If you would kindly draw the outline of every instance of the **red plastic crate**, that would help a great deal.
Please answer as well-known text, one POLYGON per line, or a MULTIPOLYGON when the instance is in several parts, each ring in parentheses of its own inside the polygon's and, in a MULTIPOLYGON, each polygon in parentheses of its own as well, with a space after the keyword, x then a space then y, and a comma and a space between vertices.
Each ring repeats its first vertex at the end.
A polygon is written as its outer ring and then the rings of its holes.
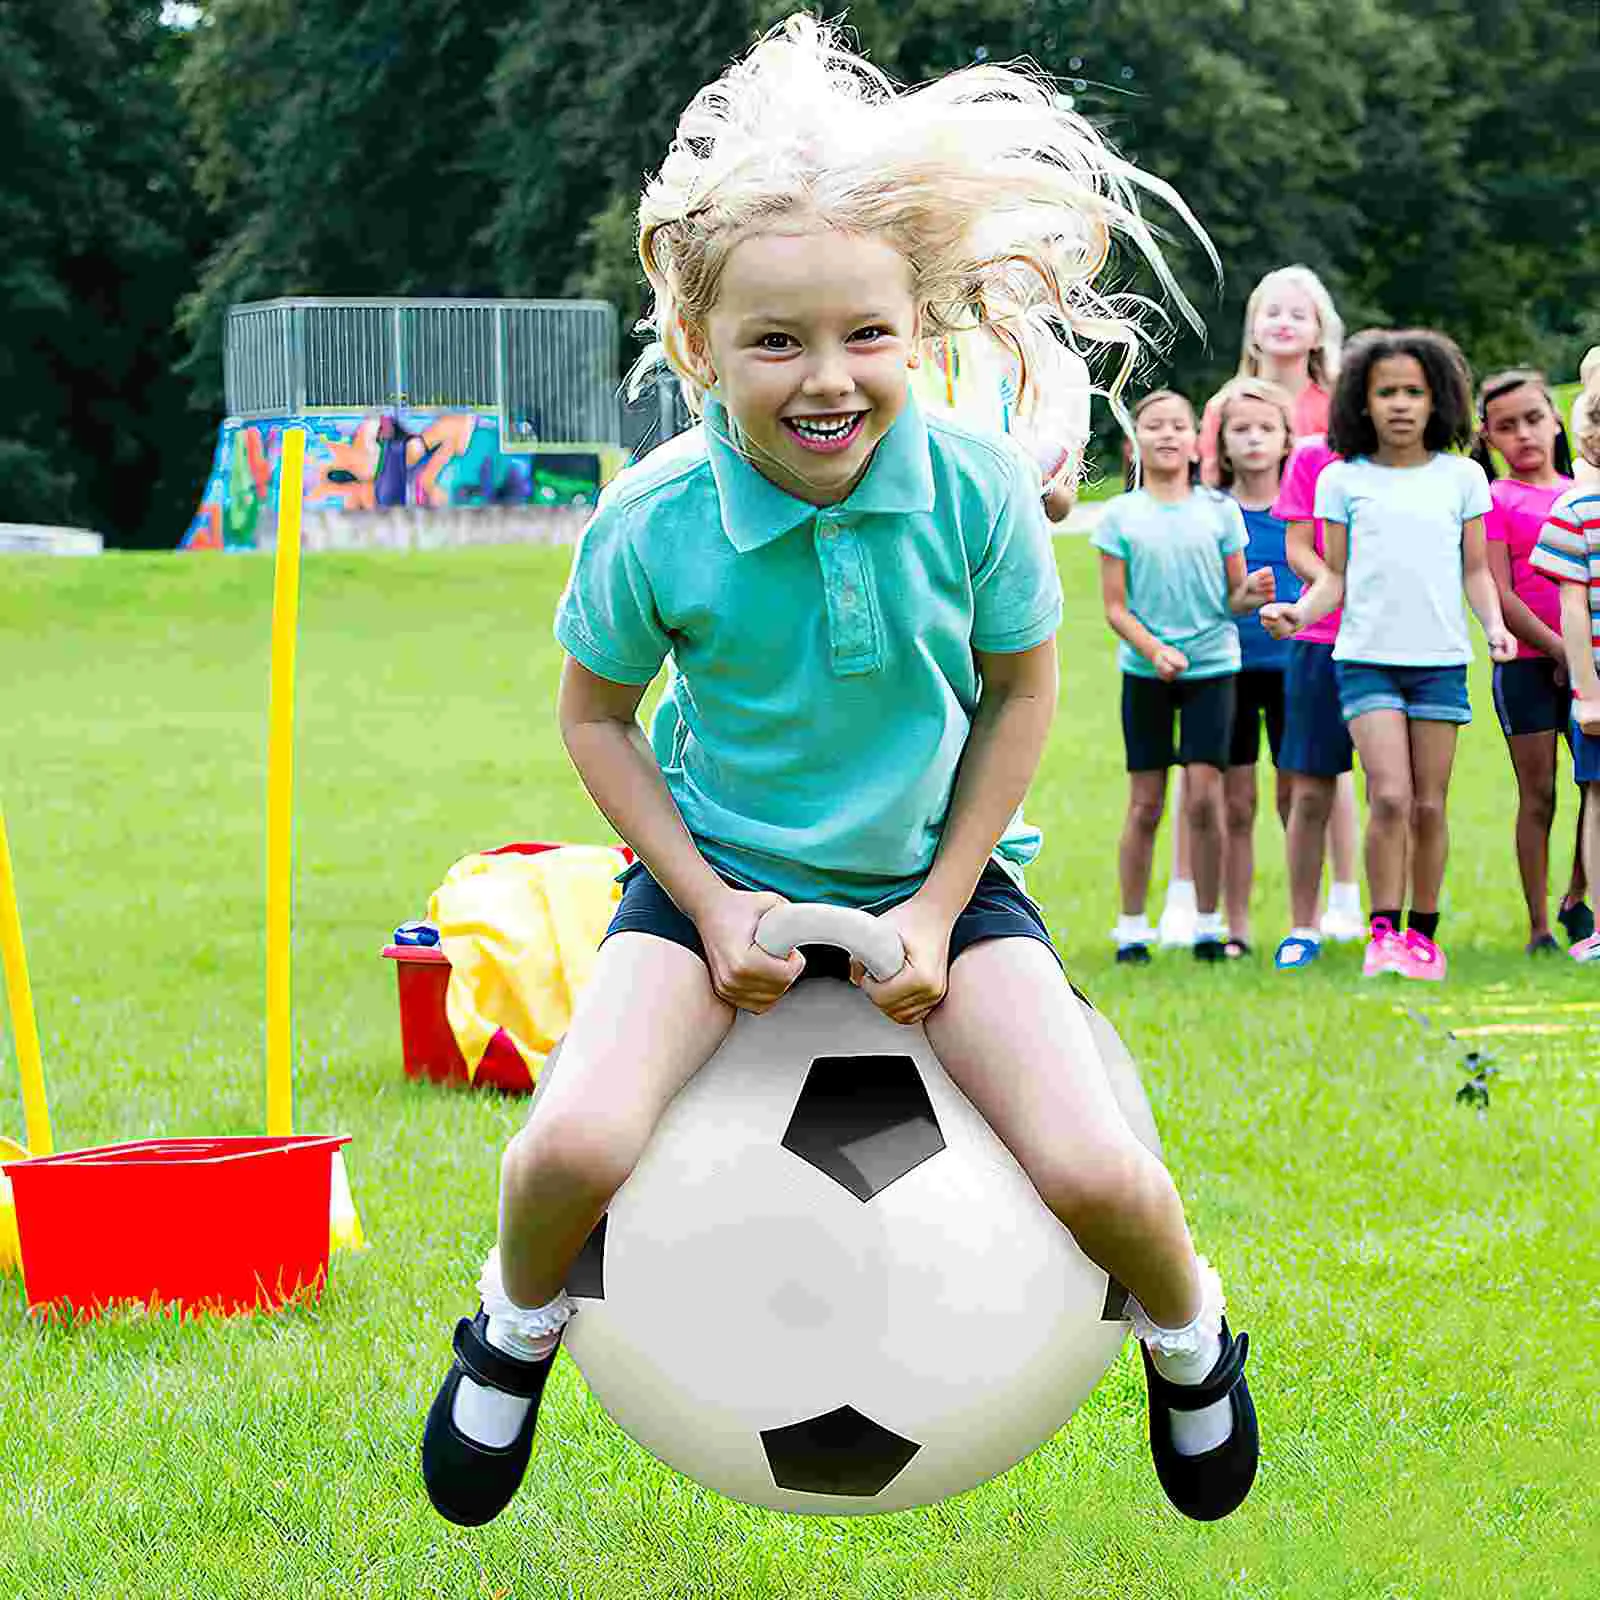
POLYGON ((296 1294, 318 1295, 327 1276, 333 1155, 349 1135, 145 1139, 4 1164, 13 1189, 26 1295, 30 1307, 56 1306, 91 1316, 115 1302, 174 1303, 193 1311, 237 1312, 275 1309, 296 1294))
MULTIPOLYGON (((446 998, 451 968, 448 959, 438 947, 389 945, 382 950, 383 957, 396 963, 403 1064, 407 1076, 441 1083, 454 1082, 519 1094, 531 1093, 534 1086, 526 1065, 509 1036, 501 1029, 490 1042, 471 1080, 447 1017, 446 998)), ((548 842, 521 842, 499 846, 482 854, 538 854, 561 846, 548 842)), ((635 855, 628 847, 619 847, 623 859, 631 864, 635 855)))

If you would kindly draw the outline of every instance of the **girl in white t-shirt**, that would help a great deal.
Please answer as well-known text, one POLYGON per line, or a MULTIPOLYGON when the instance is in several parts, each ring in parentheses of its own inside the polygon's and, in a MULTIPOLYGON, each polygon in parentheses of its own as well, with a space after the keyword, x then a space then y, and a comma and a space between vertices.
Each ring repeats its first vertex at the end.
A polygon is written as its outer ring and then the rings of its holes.
POLYGON ((1367 776, 1369 805, 1366 852, 1371 924, 1363 971, 1442 980, 1447 964, 1436 942, 1438 902, 1448 847, 1446 798, 1459 726, 1471 719, 1465 678, 1471 650, 1462 604, 1463 586, 1496 663, 1514 659, 1517 644, 1506 628, 1486 554, 1483 518, 1492 505, 1486 477, 1477 462, 1441 452, 1471 442, 1474 420, 1469 369, 1453 341, 1431 330, 1370 330, 1347 345, 1330 417, 1329 444, 1343 459, 1328 466, 1317 482, 1315 512, 1324 525, 1325 551, 1314 582, 1296 603, 1265 608, 1262 621, 1281 638, 1345 605, 1334 657, 1342 710, 1367 776), (1399 931, 1409 855, 1412 895, 1408 927, 1399 931))

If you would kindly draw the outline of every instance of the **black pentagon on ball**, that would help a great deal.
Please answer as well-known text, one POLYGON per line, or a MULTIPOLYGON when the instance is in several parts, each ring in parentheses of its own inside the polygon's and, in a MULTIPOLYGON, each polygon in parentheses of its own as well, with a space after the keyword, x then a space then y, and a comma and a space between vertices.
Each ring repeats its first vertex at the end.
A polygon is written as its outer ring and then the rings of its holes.
POLYGON ((761 1438, 776 1487, 797 1491, 853 1497, 871 1497, 891 1483, 921 1448, 918 1444, 895 1433, 847 1405, 796 1424, 761 1431, 761 1438))
POLYGON ((916 1063, 907 1055, 818 1056, 811 1064, 781 1144, 865 1202, 946 1147, 916 1063))

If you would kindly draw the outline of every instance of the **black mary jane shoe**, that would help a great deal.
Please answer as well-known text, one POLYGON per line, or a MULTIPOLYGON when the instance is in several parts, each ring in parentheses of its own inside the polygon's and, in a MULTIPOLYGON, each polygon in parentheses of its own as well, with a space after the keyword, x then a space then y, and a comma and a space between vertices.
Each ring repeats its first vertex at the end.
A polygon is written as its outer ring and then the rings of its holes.
POLYGON ((1197 1521, 1215 1521, 1230 1514, 1247 1496, 1255 1478, 1259 1459, 1259 1436, 1255 1410, 1244 1375, 1249 1339, 1245 1332, 1233 1338, 1224 1317, 1221 1326, 1222 1351, 1207 1378, 1197 1386, 1174 1383, 1159 1374, 1148 1351, 1141 1345, 1148 1386, 1151 1449, 1158 1477, 1169 1500, 1183 1514, 1197 1521), (1233 1427, 1228 1438, 1211 1450, 1195 1456, 1180 1455, 1172 1444, 1171 1412, 1199 1411, 1226 1398, 1231 1403, 1233 1427))
POLYGON ((477 1526, 492 1520, 510 1502, 521 1482, 531 1455, 540 1398, 556 1353, 538 1361, 517 1360, 491 1347, 486 1340, 487 1318, 481 1307, 474 1318, 459 1320, 453 1340, 455 1359, 429 1410, 421 1451, 423 1479, 432 1505, 446 1519, 461 1526, 477 1526), (465 1437, 454 1425, 452 1415, 455 1396, 463 1376, 483 1384, 532 1401, 518 1436, 504 1448, 490 1448, 465 1437))

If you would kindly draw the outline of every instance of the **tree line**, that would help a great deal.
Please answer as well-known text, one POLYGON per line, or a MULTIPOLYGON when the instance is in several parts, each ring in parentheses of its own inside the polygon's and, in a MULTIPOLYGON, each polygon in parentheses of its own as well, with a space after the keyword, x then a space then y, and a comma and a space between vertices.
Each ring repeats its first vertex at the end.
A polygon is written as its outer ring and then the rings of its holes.
MULTIPOLYGON (((171 546, 191 516, 222 409, 221 330, 230 303, 286 295, 590 295, 612 300, 628 326, 645 302, 633 254, 632 207, 688 96, 792 5, 750 0, 612 0, 593 8, 530 0, 212 0, 193 8, 136 0, 0 0, 0 276, 6 313, 0 346, 0 519, 90 525, 120 544, 171 546)), ((1233 368, 1245 296, 1265 269, 1303 260, 1327 281, 1349 326, 1425 323, 1452 333, 1478 368, 1531 362, 1567 378, 1600 326, 1600 40, 1591 0, 1211 0, 859 0, 847 17, 872 59, 905 83, 979 60, 1034 59, 1126 154, 1181 191, 1215 241, 1227 270, 1220 288, 1172 218, 1173 258, 1212 335, 1175 341, 1160 377, 1200 399, 1233 368)))

